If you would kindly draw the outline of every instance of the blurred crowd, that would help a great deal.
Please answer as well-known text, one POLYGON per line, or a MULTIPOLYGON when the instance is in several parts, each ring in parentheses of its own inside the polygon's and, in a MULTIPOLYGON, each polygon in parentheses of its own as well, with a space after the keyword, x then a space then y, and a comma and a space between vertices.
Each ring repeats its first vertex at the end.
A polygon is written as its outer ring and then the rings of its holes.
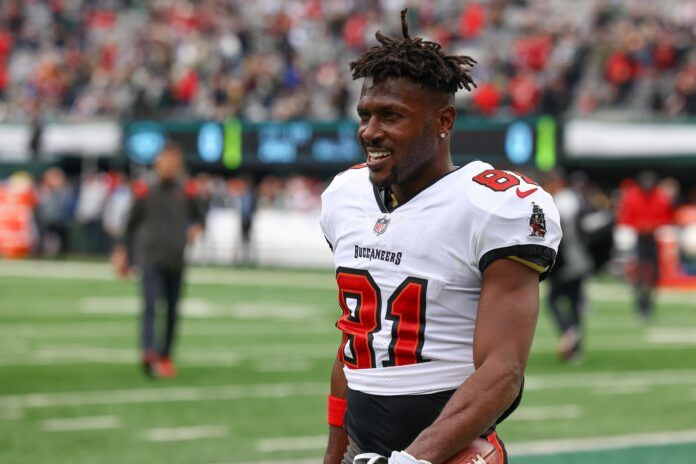
POLYGON ((396 37, 400 32, 398 10, 407 5, 412 33, 444 43, 449 53, 468 54, 479 60, 473 74, 481 86, 470 95, 462 95, 457 103, 463 111, 478 115, 589 114, 605 111, 649 115, 694 115, 696 109, 696 4, 691 0, 585 0, 482 0, 478 1, 358 0, 3 0, 0 4, 0 121, 28 121, 61 117, 82 118, 101 116, 125 118, 212 119, 239 117, 253 121, 304 118, 323 120, 351 117, 358 89, 350 78, 347 64, 373 43, 376 29, 396 37))
MULTIPOLYGON (((9 221, 26 221, 31 234, 30 247, 34 254, 58 255, 67 251, 91 253, 102 253, 108 251, 113 240, 123 233, 124 222, 133 198, 141 188, 153 182, 152 171, 133 172, 127 175, 119 171, 83 172, 80 177, 69 177, 59 166, 47 169, 36 179, 26 172, 20 171, 0 182, 0 236, 9 221), (23 204, 24 210, 16 209, 23 204)), ((546 174, 533 174, 551 194, 564 191, 557 203, 562 210, 567 203, 573 214, 581 215, 582 219, 573 220, 573 228, 580 228, 578 234, 591 248, 593 267, 600 267, 609 260, 611 252, 630 249, 622 234, 618 236, 620 243, 612 244, 614 227, 628 225, 639 232, 654 231, 664 224, 674 224, 686 231, 692 227, 686 248, 691 257, 684 262, 696 261, 696 187, 686 185, 683 190, 676 180, 669 178, 654 180, 658 203, 646 206, 644 202, 653 201, 640 196, 640 182, 629 178, 619 185, 606 187, 594 184, 581 170, 568 174, 553 171, 546 174), (643 219, 650 212, 660 217, 643 219)), ((193 193, 205 211, 224 209, 236 210, 243 222, 250 222, 258 208, 295 212, 317 212, 321 205, 320 196, 326 185, 326 180, 302 175, 276 176, 270 174, 258 177, 245 173, 230 178, 199 171, 186 180, 187 191, 193 193)))
MULTIPOLYGON (((150 172, 131 180, 119 171, 93 172, 85 174, 79 179, 69 178, 61 168, 53 167, 46 170, 38 180, 21 171, 0 182, 0 257, 32 255, 54 257, 69 253, 103 254, 109 252, 113 243, 123 234, 127 217, 134 195, 152 181, 150 172)), ((239 216, 243 234, 248 238, 256 209, 280 209, 286 211, 316 211, 320 205, 320 195, 325 185, 321 180, 298 175, 286 177, 264 176, 258 182, 249 175, 226 179, 221 176, 201 172, 191 177, 186 183, 187 191, 193 193, 206 213, 216 209, 235 210, 239 216)))

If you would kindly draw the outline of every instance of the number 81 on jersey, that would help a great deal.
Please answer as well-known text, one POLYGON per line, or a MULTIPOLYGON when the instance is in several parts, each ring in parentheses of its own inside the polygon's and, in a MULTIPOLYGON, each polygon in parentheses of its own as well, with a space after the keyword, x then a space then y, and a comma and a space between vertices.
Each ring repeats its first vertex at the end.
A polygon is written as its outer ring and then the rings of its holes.
MULTIPOLYGON (((376 367, 375 354, 373 343, 374 334, 381 330, 382 301, 381 290, 367 270, 338 267, 336 275, 339 291, 339 303, 343 313, 336 326, 343 332, 343 339, 339 352, 340 359, 348 368, 359 369, 376 367), (355 304, 349 305, 349 300, 355 304)), ((387 359, 382 362, 383 367, 409 365, 428 361, 421 354, 424 341, 426 304, 427 280, 408 276, 395 290, 386 302, 386 319, 392 321, 391 338, 388 349, 387 359)))

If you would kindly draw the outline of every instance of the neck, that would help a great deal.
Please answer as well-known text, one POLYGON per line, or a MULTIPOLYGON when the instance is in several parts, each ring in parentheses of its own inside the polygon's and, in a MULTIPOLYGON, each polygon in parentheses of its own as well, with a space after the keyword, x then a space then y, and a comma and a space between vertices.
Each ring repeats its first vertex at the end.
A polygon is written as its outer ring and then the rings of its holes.
POLYGON ((454 169, 451 157, 448 152, 447 156, 437 158, 430 164, 420 170, 418 176, 412 179, 409 179, 398 184, 394 184, 390 187, 399 204, 405 203, 415 196, 423 190, 454 169))

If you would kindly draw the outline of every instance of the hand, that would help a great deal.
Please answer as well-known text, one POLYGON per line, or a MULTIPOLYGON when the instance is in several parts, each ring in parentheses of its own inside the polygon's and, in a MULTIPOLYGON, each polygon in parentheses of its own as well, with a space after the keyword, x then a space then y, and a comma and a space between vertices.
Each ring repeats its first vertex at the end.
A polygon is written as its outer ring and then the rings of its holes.
POLYGON ((200 224, 196 223, 191 225, 190 225, 188 229, 188 236, 187 238, 189 243, 192 242, 199 236, 203 233, 203 226, 200 224))
POLYGON ((118 245, 114 250, 111 257, 112 266, 113 265, 117 275, 121 278, 127 278, 130 272, 130 267, 128 261, 128 255, 127 251, 125 247, 118 245))

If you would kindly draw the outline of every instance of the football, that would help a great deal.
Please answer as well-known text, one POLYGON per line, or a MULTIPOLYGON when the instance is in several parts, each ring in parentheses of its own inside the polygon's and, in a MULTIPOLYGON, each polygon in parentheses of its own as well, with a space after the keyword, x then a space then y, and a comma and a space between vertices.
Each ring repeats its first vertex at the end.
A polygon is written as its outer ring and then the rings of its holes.
POLYGON ((481 438, 477 438, 468 446, 447 461, 446 464, 503 464, 503 458, 493 444, 481 438))

